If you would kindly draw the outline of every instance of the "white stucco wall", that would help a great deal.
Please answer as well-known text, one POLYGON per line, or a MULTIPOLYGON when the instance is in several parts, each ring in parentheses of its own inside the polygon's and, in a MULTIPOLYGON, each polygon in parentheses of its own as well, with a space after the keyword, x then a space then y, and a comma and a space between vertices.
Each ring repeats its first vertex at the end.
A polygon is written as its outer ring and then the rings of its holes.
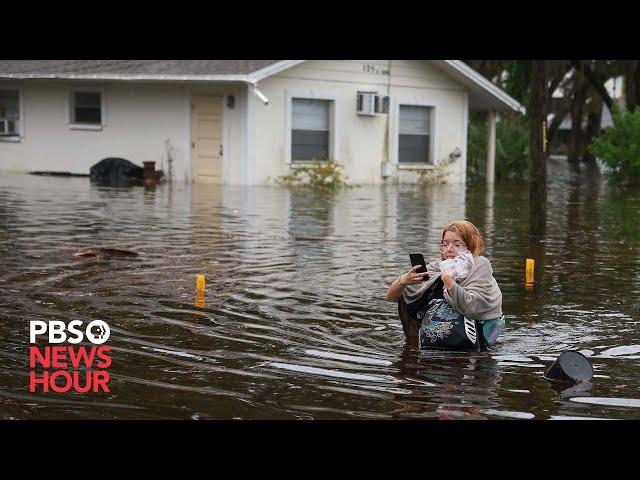
POLYGON ((254 183, 268 183, 268 179, 289 173, 291 168, 287 162, 289 154, 287 129, 290 128, 287 111, 291 96, 334 99, 335 123, 332 133, 337 141, 334 158, 345 167, 344 172, 352 183, 382 183, 382 163, 387 157, 393 165, 391 181, 415 182, 418 176, 415 169, 397 166, 397 126, 398 105, 402 103, 434 106, 436 119, 434 127, 436 161, 446 157, 458 147, 464 155, 448 167, 450 173, 446 180, 450 183, 464 182, 463 170, 465 165, 466 143, 466 90, 428 61, 391 61, 391 68, 388 60, 360 61, 343 60, 335 61, 314 60, 306 62, 261 81, 258 88, 269 98, 269 104, 265 105, 253 95, 249 97, 251 116, 254 127, 250 135, 254 183), (356 114, 357 91, 377 91, 391 96, 391 111, 389 116, 365 117, 356 114), (385 130, 389 131, 388 152, 385 152, 385 130))
POLYGON ((175 149, 173 166, 176 181, 183 182, 190 169, 189 141, 189 98, 190 94, 236 95, 236 105, 232 110, 224 106, 224 119, 225 179, 228 183, 241 183, 241 147, 244 89, 238 85, 208 85, 124 82, 81 82, 41 80, 23 80, 19 81, 0 81, 0 89, 19 88, 21 93, 23 134, 20 142, 0 141, 0 170, 21 171, 46 170, 88 174, 91 166, 105 157, 121 157, 141 166, 143 161, 153 160, 159 170, 164 157, 164 167, 166 172, 165 140, 169 139, 175 149), (68 94, 76 87, 92 87, 104 93, 104 125, 101 131, 75 130, 68 126, 68 94))
POLYGON ((105 157, 122 157, 141 166, 143 161, 156 160, 158 169, 165 149, 164 142, 168 138, 176 149, 174 168, 176 175, 182 175, 184 159, 184 87, 157 85, 56 82, 35 80, 0 84, 0 88, 10 88, 15 85, 20 87, 24 115, 22 119, 23 137, 19 143, 0 142, 0 169, 17 171, 49 170, 88 174, 91 166, 105 157), (105 112, 103 112, 104 125, 101 131, 78 130, 70 129, 68 123, 68 95, 76 86, 93 87, 101 91, 104 97, 105 112))

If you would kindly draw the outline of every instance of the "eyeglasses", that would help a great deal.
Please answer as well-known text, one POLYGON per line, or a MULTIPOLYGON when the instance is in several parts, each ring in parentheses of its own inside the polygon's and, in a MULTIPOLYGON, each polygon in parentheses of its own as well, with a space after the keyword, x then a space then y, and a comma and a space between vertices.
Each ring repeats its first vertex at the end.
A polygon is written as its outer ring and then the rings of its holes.
POLYGON ((442 253, 443 252, 447 251, 450 247, 452 247, 454 251, 462 251, 466 249, 468 247, 463 242, 459 242, 449 243, 444 242, 439 245, 439 248, 442 253))

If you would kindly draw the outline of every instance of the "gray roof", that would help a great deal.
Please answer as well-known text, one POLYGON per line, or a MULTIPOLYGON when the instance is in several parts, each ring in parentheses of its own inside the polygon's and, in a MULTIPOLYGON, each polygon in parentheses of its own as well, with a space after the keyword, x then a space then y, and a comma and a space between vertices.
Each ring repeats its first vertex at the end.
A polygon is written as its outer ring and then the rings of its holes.
MULTIPOLYGON (((27 79, 34 78, 91 80, 162 81, 222 81, 255 83, 277 72, 297 65, 304 60, 0 60, 0 78, 27 79)), ((467 88, 469 92, 468 100, 470 109, 505 111, 526 111, 522 105, 484 77, 460 60, 429 60, 467 88)))
POLYGON ((40 76, 73 75, 149 75, 246 75, 278 62, 280 60, 0 60, 0 76, 6 75, 17 76, 29 76, 36 77, 40 76))

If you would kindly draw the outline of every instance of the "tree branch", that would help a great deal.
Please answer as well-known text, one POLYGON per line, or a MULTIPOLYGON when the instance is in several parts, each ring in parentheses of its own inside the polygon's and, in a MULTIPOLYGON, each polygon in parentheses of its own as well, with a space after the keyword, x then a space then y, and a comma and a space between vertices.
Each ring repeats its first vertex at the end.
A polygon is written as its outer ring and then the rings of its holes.
POLYGON ((558 109, 555 113, 554 117, 548 130, 548 144, 551 145, 556 135, 560 125, 566 116, 569 112, 568 105, 563 104, 562 108, 558 109))
POLYGON ((554 76, 549 87, 548 94, 548 98, 551 99, 553 94, 558 87, 561 83, 565 76, 572 67, 571 63, 566 63, 564 68, 554 76))
POLYGON ((611 98, 604 85, 606 79, 599 78, 597 74, 592 70, 590 65, 585 65, 581 64, 580 60, 572 60, 571 63, 577 70, 580 66, 584 66, 583 71, 584 76, 596 90, 611 112, 613 106, 613 101, 611 98))

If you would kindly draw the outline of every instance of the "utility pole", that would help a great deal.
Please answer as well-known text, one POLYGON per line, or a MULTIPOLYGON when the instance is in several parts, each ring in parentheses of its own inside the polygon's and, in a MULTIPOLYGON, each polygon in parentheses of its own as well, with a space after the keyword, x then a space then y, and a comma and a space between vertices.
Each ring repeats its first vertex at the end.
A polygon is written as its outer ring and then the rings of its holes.
POLYGON ((547 60, 532 60, 532 79, 530 103, 529 107, 530 129, 529 189, 530 235, 541 236, 546 233, 547 154, 547 141, 546 137, 547 119, 547 107, 548 87, 547 83, 548 71, 547 60))

